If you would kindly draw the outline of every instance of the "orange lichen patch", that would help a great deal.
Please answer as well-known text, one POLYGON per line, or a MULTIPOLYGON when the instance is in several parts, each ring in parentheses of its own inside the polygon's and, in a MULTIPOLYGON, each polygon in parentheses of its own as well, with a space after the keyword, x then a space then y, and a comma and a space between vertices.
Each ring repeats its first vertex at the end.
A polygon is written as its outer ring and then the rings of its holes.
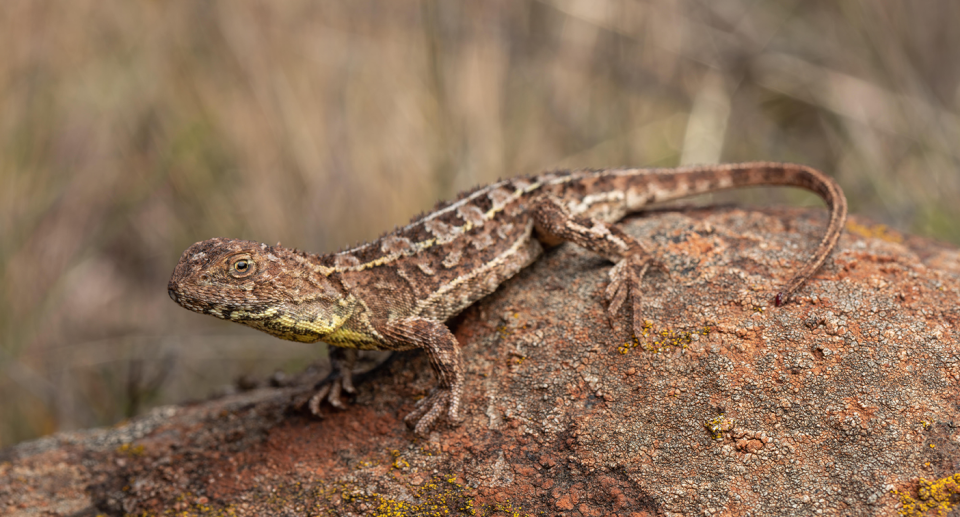
POLYGON ((865 238, 875 238, 894 243, 902 243, 904 239, 902 235, 883 224, 877 224, 869 226, 860 224, 855 221, 849 220, 846 225, 846 230, 852 233, 865 238))
POLYGON ((921 477, 917 491, 917 499, 912 498, 911 494, 893 491, 900 499, 901 507, 899 514, 905 516, 917 517, 925 515, 933 515, 932 510, 936 510, 936 515, 945 515, 960 504, 960 472, 931 482, 921 477))
POLYGON ((655 332, 652 330, 653 324, 649 320, 644 322, 640 336, 634 335, 632 340, 623 343, 618 346, 618 353, 627 354, 633 348, 642 347, 646 350, 655 353, 659 353, 670 347, 685 349, 694 341, 709 335, 712 327, 706 326, 699 329, 688 331, 679 331, 671 329, 666 329, 655 332))
POLYGON ((232 454, 212 454, 192 460, 217 473, 216 477, 199 478, 195 487, 211 497, 220 500, 230 500, 263 484, 263 479, 272 479, 291 471, 321 473, 329 479, 354 473, 362 468, 371 469, 387 474, 392 471, 402 471, 406 460, 393 452, 407 444, 404 440, 367 439, 350 441, 350 436, 379 437, 399 424, 394 414, 376 414, 362 406, 355 406, 349 411, 332 411, 326 414, 323 421, 308 421, 289 419, 273 427, 266 438, 232 454), (348 443, 352 446, 346 449, 335 444, 348 443), (251 465, 247 468, 239 468, 238 465, 251 465))
POLYGON ((702 256, 714 250, 719 244, 713 239, 705 238, 697 232, 684 232, 684 240, 674 245, 676 253, 685 253, 694 256, 702 256))
POLYGON ((875 414, 879 407, 875 405, 867 404, 863 402, 862 397, 845 397, 841 399, 846 403, 846 410, 837 414, 843 417, 851 417, 865 421, 875 418, 875 414))

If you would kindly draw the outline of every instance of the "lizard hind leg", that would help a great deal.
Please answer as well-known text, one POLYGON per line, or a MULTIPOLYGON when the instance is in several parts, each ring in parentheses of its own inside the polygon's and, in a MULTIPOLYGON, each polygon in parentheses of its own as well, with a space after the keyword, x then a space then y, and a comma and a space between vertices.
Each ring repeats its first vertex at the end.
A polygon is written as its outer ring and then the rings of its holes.
POLYGON ((331 365, 331 373, 314 387, 315 392, 308 402, 309 412, 315 416, 320 416, 320 405, 324 399, 332 406, 338 409, 345 409, 345 405, 340 397, 342 391, 351 394, 356 392, 353 382, 353 369, 356 363, 358 354, 357 349, 348 349, 337 347, 330 347, 328 353, 331 365))
POLYGON ((584 248, 594 252, 615 263, 614 267, 610 270, 610 283, 605 291, 604 296, 608 304, 608 313, 612 320, 629 297, 633 313, 632 322, 634 334, 643 329, 643 321, 640 311, 640 302, 642 294, 641 281, 651 265, 659 265, 652 254, 646 250, 640 241, 614 226, 598 220, 571 215, 558 199, 550 196, 544 196, 537 201, 533 213, 539 237, 546 242, 570 241, 584 248))

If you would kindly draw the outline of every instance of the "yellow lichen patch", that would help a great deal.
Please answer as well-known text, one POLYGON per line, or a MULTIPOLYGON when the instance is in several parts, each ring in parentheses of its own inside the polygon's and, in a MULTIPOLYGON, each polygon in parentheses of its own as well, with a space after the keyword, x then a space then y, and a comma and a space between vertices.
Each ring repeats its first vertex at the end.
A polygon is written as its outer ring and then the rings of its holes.
POLYGON ((377 461, 370 461, 364 460, 358 462, 354 465, 354 469, 359 470, 375 467, 379 466, 381 464, 377 461))
POLYGON ((143 455, 145 450, 142 445, 135 445, 130 443, 126 443, 117 448, 117 452, 129 456, 134 457, 138 457, 143 455))
POLYGON ((496 329, 502 339, 510 335, 514 330, 526 330, 529 325, 520 322, 520 314, 515 312, 509 315, 505 315, 501 318, 505 321, 496 329))
POLYGON ((850 232, 865 238, 877 238, 888 242, 897 243, 902 243, 903 239, 902 235, 883 224, 878 224, 871 226, 862 225, 852 221, 848 221, 845 228, 850 232))
POLYGON ((393 469, 402 470, 410 467, 410 465, 401 455, 400 450, 392 450, 391 453, 394 459, 392 466, 393 469))
MULTIPOLYGON (((372 488, 359 486, 352 482, 322 483, 315 484, 298 482, 269 488, 264 492, 252 492, 250 501, 242 505, 255 507, 257 512, 264 515, 285 514, 327 516, 340 515, 363 515, 369 517, 441 517, 464 516, 491 517, 534 517, 533 513, 525 513, 521 507, 509 501, 493 504, 482 504, 475 502, 471 489, 459 482, 455 474, 434 476, 419 485, 406 484, 403 497, 378 493, 372 488)), ((187 492, 177 496, 162 513, 148 512, 137 513, 142 517, 154 516, 189 517, 232 517, 238 515, 238 511, 234 506, 220 507, 206 497, 187 492)), ((250 514, 250 509, 246 509, 242 514, 250 514)))
POLYGON ((698 330, 686 331, 667 329, 656 332, 652 332, 652 322, 647 320, 641 330, 640 336, 634 335, 633 339, 618 346, 618 352, 625 355, 634 348, 641 347, 650 352, 659 353, 670 347, 686 349, 693 340, 703 336, 707 336, 711 330, 707 325, 698 330))
POLYGON ((926 515, 945 515, 960 504, 960 472, 951 476, 945 477, 935 481, 931 481, 921 478, 917 491, 917 499, 912 498, 911 494, 893 491, 900 499, 901 507, 898 513, 903 516, 918 517, 926 515), (935 514, 930 511, 936 510, 935 514))
POLYGON ((377 517, 444 517, 458 515, 480 516, 484 517, 505 514, 511 517, 533 517, 533 515, 524 512, 522 508, 509 502, 499 503, 494 505, 476 504, 473 498, 468 495, 467 488, 458 482, 455 474, 445 476, 435 476, 418 487, 410 487, 413 491, 411 500, 401 500, 378 494, 344 493, 342 497, 345 502, 368 508, 366 515, 377 517))
POLYGON ((723 433, 732 430, 735 424, 735 420, 726 418, 724 414, 721 414, 716 417, 704 423, 704 427, 710 432, 713 439, 716 440, 723 440, 723 433))

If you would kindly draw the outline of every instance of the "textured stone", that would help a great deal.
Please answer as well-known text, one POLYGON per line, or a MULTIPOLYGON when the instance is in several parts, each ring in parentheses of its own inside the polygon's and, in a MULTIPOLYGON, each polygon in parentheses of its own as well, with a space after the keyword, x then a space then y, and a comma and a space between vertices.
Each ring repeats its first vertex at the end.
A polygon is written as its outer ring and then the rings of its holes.
POLYGON ((189 406, 160 409, 112 429, 60 434, 6 450, 0 459, 0 513, 19 515, 70 515, 78 512, 141 513, 175 509, 188 516, 230 510, 239 515, 414 515, 433 507, 557 515, 892 515, 909 495, 915 512, 934 496, 956 501, 952 476, 960 471, 960 390, 960 307, 960 251, 922 238, 905 238, 863 220, 855 220, 828 264, 785 307, 773 308, 773 295, 813 248, 825 224, 825 211, 704 209, 658 213, 627 223, 627 230, 652 242, 663 266, 648 273, 642 302, 647 334, 634 342, 627 332, 627 308, 610 324, 601 304, 609 263, 571 245, 557 248, 452 323, 468 366, 463 425, 436 429, 427 441, 418 440, 401 423, 413 396, 425 394, 435 381, 423 356, 405 355, 360 388, 356 400, 345 412, 328 409, 322 422, 289 412, 289 400, 304 392, 304 387, 261 389, 189 406))

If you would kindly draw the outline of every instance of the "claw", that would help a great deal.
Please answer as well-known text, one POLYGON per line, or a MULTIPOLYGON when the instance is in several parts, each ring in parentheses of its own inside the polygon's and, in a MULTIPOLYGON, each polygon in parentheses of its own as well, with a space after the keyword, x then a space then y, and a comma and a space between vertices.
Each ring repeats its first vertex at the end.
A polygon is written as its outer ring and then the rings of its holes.
POLYGON ((413 427, 415 434, 421 437, 426 437, 430 428, 440 417, 446 408, 448 421, 453 425, 458 424, 461 420, 459 413, 459 403, 455 400, 451 404, 451 389, 436 388, 426 397, 417 402, 415 409, 408 414, 404 419, 408 427, 413 427))

